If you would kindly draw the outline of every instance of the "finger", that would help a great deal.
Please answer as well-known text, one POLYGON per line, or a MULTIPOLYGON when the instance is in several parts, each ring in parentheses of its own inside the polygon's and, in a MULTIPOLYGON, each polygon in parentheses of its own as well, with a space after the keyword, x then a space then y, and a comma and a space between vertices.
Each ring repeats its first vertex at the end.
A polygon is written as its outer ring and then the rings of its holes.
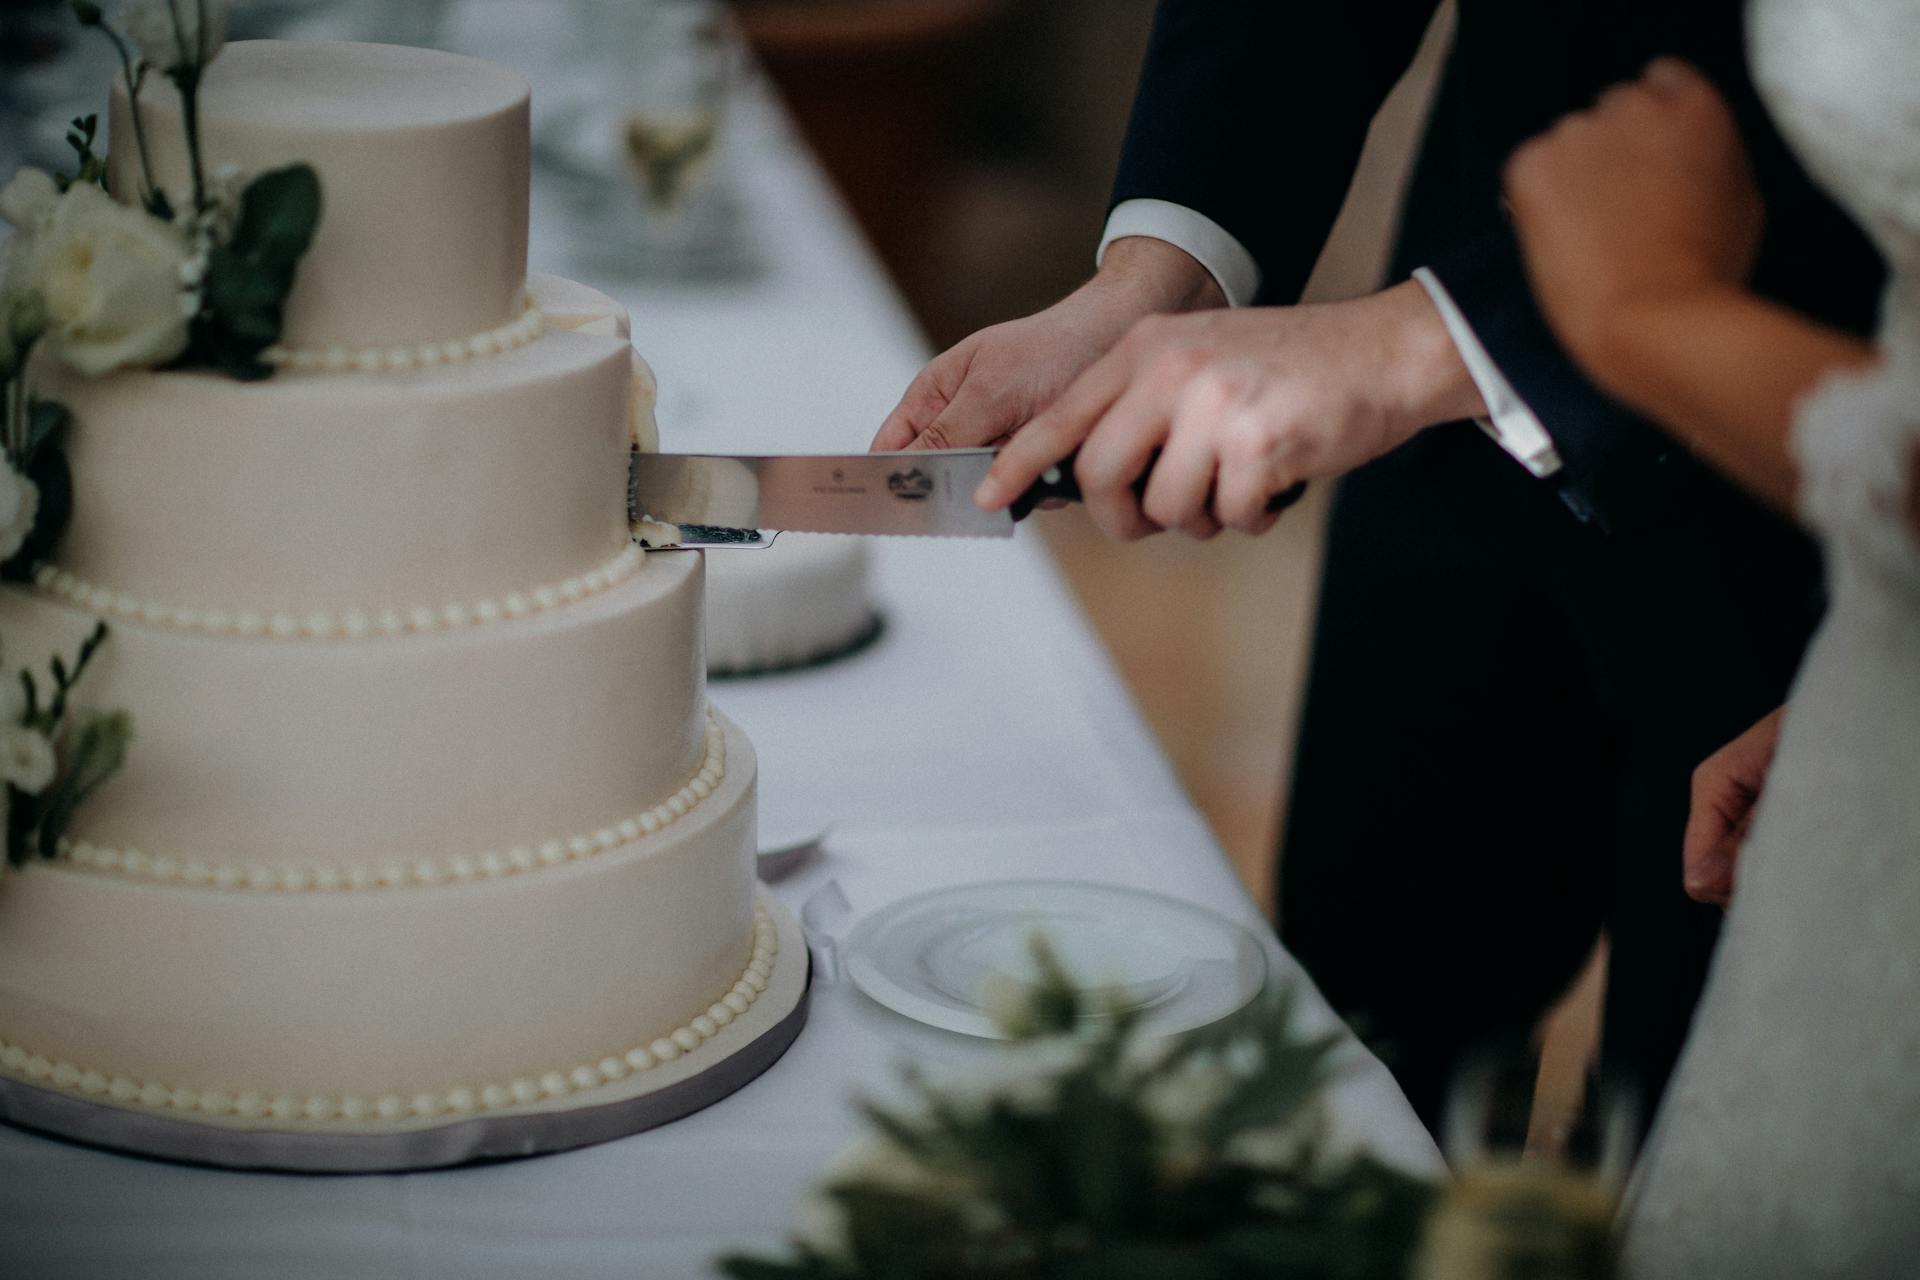
POLYGON ((1684 886, 1686 894, 1695 901, 1723 907, 1730 903, 1739 848, 1739 841, 1730 835, 1692 860, 1686 868, 1684 886))
POLYGON ((984 432, 995 437, 1004 436, 1003 432, 991 424, 983 426, 979 420, 983 415, 973 402, 975 398, 969 394, 967 386, 963 384, 958 393, 934 419, 919 430, 904 448, 908 450, 936 450, 962 447, 969 436, 978 436, 984 432))
POLYGON ((1728 854, 1728 843, 1724 831, 1720 837, 1705 843, 1692 845, 1684 852, 1682 871, 1683 888, 1688 897, 1704 902, 1712 901, 1724 883, 1728 854))
POLYGON ((1006 507, 1033 485, 1041 475, 1081 444, 1095 423, 1125 388, 1130 361, 1114 351, 1092 365, 1050 406, 1014 433, 995 459, 973 498, 977 506, 990 511, 1006 507))
POLYGON ((1647 65, 1642 74, 1642 83, 1654 93, 1666 96, 1682 96, 1703 91, 1714 92, 1711 82, 1696 68, 1686 61, 1670 56, 1664 56, 1655 59, 1647 65))
POLYGON ((1145 517, 1163 529, 1178 528, 1201 540, 1217 535, 1221 527, 1209 508, 1219 460, 1212 433, 1231 404, 1230 390, 1214 379, 1198 381, 1181 399, 1169 424, 1167 441, 1157 459, 1153 460, 1140 506, 1145 517))
POLYGON ((954 392, 963 385, 972 357, 971 343, 962 343, 930 361, 911 382, 896 406, 887 416, 869 447, 870 452, 894 451, 906 448, 920 435, 925 425, 934 421, 949 405, 954 392))
POLYGON ((1611 85, 1599 94, 1593 106, 1593 115, 1600 117, 1614 116, 1633 109, 1646 101, 1649 91, 1640 81, 1626 81, 1611 85))
POLYGON ((1224 527, 1252 535, 1264 533, 1277 522, 1281 514, 1267 509, 1272 497, 1301 478, 1276 460, 1274 448, 1265 442, 1281 435, 1285 429, 1284 422, 1262 421, 1263 417, 1277 417, 1275 408, 1241 405, 1222 427, 1227 442, 1223 445, 1213 515, 1224 527))
POLYGON ((1081 447, 1074 472, 1090 517, 1105 534, 1116 541, 1132 541, 1160 531, 1165 527, 1144 516, 1136 487, 1156 452, 1163 449, 1169 434, 1169 411, 1165 389, 1156 380, 1136 380, 1094 425, 1081 447))
POLYGON ((1724 776, 1717 752, 1695 769, 1690 782, 1690 805, 1683 837, 1683 864, 1689 868, 1698 860, 1704 860, 1727 835, 1729 828, 1720 803, 1724 776))
POLYGON ((1683 886, 1688 896, 1705 903, 1724 905, 1730 899, 1734 864, 1752 811, 1753 795, 1729 768, 1736 756, 1731 746, 1711 755, 1693 774, 1688 823, 1683 836, 1683 886))

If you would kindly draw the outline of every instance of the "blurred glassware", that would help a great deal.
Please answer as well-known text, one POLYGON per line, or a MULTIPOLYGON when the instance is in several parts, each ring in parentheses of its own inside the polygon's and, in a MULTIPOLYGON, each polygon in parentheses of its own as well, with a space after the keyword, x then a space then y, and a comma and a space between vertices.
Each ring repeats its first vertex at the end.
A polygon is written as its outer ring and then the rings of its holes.
POLYGON ((1632 1098, 1612 1087, 1597 1087, 1563 1158, 1524 1151, 1538 1060, 1525 1040, 1498 1037, 1468 1055, 1449 1095, 1442 1137, 1448 1164, 1454 1172, 1428 1219, 1413 1273, 1414 1280, 1478 1280, 1500 1276, 1550 1277, 1554 1280, 1611 1280, 1616 1270, 1614 1228, 1638 1130, 1632 1098))
POLYGON ((355 41, 441 48, 450 0, 246 0, 235 7, 234 25, 240 39, 266 35, 292 39, 355 41))
POLYGON ((533 146, 538 179, 565 223, 570 269, 596 279, 710 279, 744 275, 755 267, 742 209, 727 163, 727 104, 744 66, 743 47, 716 0, 572 0, 563 7, 574 25, 564 75, 536 85, 536 99, 547 94, 546 108, 536 113, 533 146))

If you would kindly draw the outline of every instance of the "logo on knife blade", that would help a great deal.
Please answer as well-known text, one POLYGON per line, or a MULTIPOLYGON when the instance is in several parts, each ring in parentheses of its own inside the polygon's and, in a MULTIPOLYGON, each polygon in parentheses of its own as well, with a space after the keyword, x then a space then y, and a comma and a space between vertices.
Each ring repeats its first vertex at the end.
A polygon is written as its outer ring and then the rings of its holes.
POLYGON ((904 472, 891 473, 887 480, 887 488, 897 498, 908 501, 924 500, 933 494, 935 487, 933 478, 916 467, 904 472))

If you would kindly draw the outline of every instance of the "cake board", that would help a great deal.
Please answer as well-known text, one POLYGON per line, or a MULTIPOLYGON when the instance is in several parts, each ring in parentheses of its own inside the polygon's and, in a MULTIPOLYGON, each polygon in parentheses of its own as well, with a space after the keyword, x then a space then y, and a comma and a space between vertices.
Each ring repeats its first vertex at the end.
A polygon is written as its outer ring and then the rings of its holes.
POLYGON ((96 1102, 18 1080, 0 1078, 0 1121, 62 1139, 118 1152, 231 1169, 310 1173, 400 1173, 556 1153, 621 1138, 680 1119, 726 1098, 772 1066, 801 1033, 808 1016, 812 975, 809 949, 795 917, 762 886, 757 889, 757 903, 773 919, 780 940, 779 957, 766 992, 726 1030, 737 1034, 706 1043, 699 1052, 603 1088, 594 1102, 552 1103, 510 1107, 450 1123, 393 1124, 384 1131, 345 1134, 249 1129, 230 1124, 185 1122, 154 1113, 96 1102))

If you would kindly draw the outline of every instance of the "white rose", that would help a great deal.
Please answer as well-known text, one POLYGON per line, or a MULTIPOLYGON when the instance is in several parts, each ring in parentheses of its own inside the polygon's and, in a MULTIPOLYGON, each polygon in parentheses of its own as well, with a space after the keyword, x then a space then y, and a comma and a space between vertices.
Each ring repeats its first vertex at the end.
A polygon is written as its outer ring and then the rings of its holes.
POLYGON ((182 270, 193 252, 187 238, 170 224, 114 200, 92 184, 75 184, 65 193, 37 245, 32 264, 46 315, 45 341, 48 351, 82 374, 97 375, 125 365, 160 365, 176 357, 187 345, 189 316, 183 303, 182 270))
POLYGON ((231 0, 129 0, 121 16, 126 33, 137 43, 146 62, 163 73, 184 65, 205 66, 212 62, 224 45, 231 0))
POLYGON ((32 529, 38 513, 39 494, 36 485, 28 478, 7 465, 0 465, 0 563, 10 559, 17 553, 32 529))
POLYGON ((38 730, 16 725, 10 725, 0 730, 0 779, 28 794, 37 794, 53 781, 57 768, 57 762, 52 743, 38 730))

